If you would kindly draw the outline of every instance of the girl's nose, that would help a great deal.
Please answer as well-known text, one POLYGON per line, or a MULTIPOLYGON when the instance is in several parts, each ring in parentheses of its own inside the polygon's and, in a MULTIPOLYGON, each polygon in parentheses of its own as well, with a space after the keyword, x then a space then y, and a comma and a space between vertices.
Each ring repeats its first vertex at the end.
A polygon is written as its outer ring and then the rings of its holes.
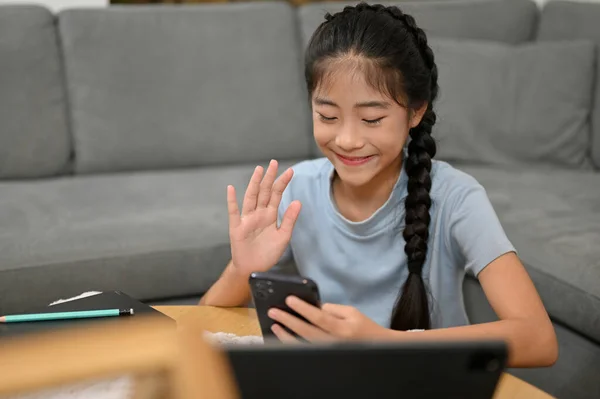
POLYGON ((365 141, 356 128, 351 124, 347 124, 340 129, 335 138, 335 142, 336 146, 345 152, 349 153, 353 151, 361 148, 365 145, 365 141))

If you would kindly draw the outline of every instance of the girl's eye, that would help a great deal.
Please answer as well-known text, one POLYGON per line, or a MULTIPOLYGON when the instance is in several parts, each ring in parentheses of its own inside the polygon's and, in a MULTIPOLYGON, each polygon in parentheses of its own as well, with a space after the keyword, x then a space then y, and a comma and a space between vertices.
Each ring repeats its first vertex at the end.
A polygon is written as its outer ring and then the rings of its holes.
POLYGON ((384 117, 382 117, 375 119, 371 120, 363 119, 364 122, 369 125, 376 125, 380 124, 384 117))
POLYGON ((321 114, 319 114, 319 118, 324 122, 332 122, 336 120, 338 118, 336 117, 327 117, 321 114))

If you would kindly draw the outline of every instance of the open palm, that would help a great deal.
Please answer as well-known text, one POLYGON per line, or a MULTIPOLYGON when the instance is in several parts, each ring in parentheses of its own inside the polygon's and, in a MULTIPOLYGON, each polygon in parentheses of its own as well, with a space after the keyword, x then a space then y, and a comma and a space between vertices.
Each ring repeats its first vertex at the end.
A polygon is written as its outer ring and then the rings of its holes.
POLYGON ((280 226, 278 226, 278 210, 283 193, 293 176, 293 169, 288 169, 276 180, 278 165, 276 161, 271 161, 263 179, 263 168, 258 166, 253 173, 244 196, 241 214, 239 210, 234 187, 228 185, 227 198, 229 218, 229 231, 233 266, 240 272, 248 275, 253 272, 268 270, 276 264, 283 254, 291 238, 293 228, 301 208, 300 202, 295 201, 290 204, 283 217, 280 226))

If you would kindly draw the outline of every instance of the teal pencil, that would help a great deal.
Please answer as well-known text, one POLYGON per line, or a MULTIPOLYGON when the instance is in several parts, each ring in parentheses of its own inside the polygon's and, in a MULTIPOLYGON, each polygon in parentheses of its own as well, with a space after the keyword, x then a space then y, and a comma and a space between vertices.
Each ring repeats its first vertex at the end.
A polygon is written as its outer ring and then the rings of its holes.
POLYGON ((35 321, 61 320, 70 319, 108 317, 132 315, 134 314, 133 309, 107 309, 103 310, 75 311, 65 312, 43 313, 26 314, 8 315, 0 317, 0 323, 28 322, 35 321))

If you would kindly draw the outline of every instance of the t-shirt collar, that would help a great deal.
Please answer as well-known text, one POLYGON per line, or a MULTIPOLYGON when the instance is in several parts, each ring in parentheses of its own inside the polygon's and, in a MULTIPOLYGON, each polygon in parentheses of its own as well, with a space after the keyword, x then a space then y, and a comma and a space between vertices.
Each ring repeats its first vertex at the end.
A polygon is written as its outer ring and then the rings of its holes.
POLYGON ((344 217, 338 210, 333 197, 332 187, 332 183, 335 172, 333 165, 329 161, 329 167, 328 178, 326 184, 326 192, 328 196, 329 212, 334 222, 340 227, 353 234, 362 236, 374 234, 392 223, 398 222, 397 218, 404 214, 403 208, 400 213, 398 208, 407 194, 407 187, 408 177, 406 173, 405 166, 407 155, 406 149, 404 150, 402 167, 399 176, 389 197, 384 204, 367 219, 363 221, 357 222, 351 221, 344 217))

